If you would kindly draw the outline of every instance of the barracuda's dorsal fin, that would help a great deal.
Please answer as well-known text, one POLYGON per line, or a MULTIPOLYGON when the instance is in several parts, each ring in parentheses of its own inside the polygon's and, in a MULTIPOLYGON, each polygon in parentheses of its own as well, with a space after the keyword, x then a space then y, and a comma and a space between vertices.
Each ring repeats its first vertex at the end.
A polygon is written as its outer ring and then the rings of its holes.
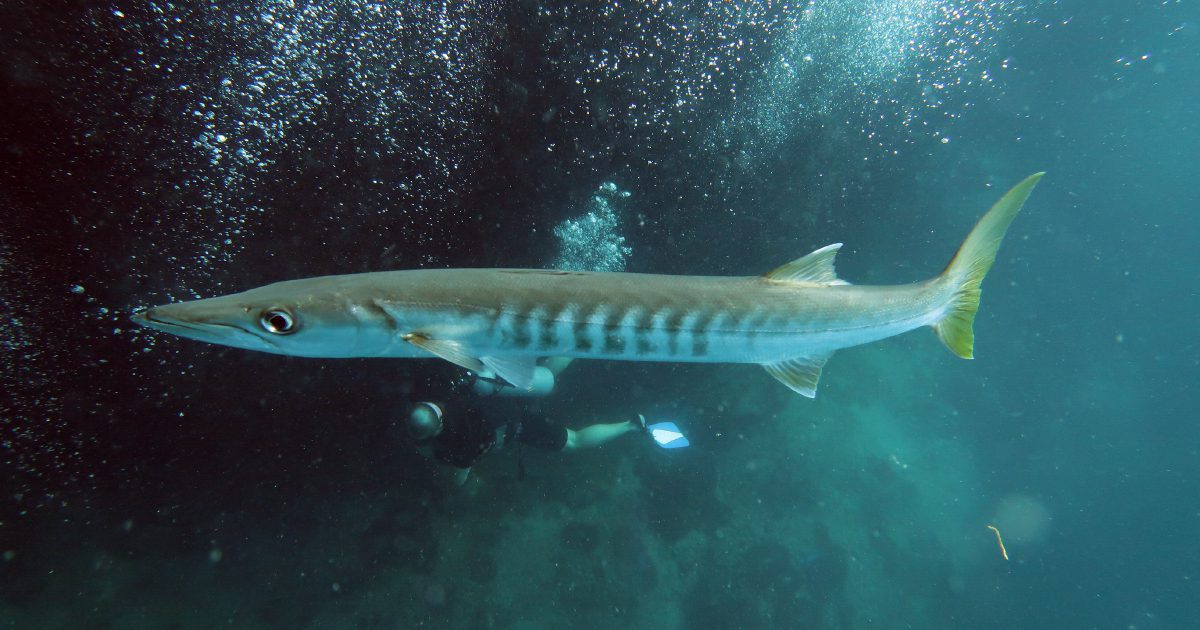
POLYGON ((843 243, 834 243, 777 268, 765 274, 764 277, 773 280, 800 283, 808 283, 829 286, 850 284, 837 277, 834 265, 835 257, 843 243))
POLYGON ((823 367, 833 353, 828 354, 796 357, 774 363, 762 364, 768 373, 793 390, 809 398, 815 398, 817 386, 823 367))

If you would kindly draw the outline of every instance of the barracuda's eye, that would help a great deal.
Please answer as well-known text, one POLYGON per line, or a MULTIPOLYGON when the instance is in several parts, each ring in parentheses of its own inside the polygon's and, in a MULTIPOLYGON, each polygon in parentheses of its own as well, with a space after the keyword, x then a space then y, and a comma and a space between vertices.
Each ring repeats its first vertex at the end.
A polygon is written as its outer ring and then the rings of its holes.
POLYGON ((260 325, 268 332, 280 335, 285 335, 294 332, 296 328, 293 316, 285 310, 277 308, 272 308, 263 312, 260 317, 260 325))

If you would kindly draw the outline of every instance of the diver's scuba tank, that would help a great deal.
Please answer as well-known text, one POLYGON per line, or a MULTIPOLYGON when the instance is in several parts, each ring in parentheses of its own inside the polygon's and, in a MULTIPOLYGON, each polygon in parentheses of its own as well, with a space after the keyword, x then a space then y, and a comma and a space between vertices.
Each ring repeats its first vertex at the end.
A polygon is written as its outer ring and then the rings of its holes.
POLYGON ((508 384, 489 371, 478 375, 472 385, 472 390, 477 394, 483 396, 531 397, 539 397, 548 395, 553 391, 555 383, 555 375, 549 368, 539 365, 534 368, 532 386, 528 389, 517 388, 508 384))

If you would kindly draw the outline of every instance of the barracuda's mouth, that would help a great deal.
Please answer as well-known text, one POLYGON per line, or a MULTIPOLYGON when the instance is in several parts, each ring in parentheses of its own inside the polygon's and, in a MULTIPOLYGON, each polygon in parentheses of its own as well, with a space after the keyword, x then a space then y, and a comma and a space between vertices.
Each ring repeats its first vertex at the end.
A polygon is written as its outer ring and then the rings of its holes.
POLYGON ((182 335, 184 331, 193 331, 197 333, 214 332, 220 328, 236 328, 221 324, 207 324, 201 325, 177 319, 156 315, 154 308, 132 314, 131 319, 137 324, 157 330, 174 334, 182 335))
POLYGON ((221 345, 271 352, 278 352, 279 348, 272 342, 237 325, 218 322, 197 322, 163 315, 158 308, 151 308, 132 314, 130 320, 141 326, 189 339, 221 345))

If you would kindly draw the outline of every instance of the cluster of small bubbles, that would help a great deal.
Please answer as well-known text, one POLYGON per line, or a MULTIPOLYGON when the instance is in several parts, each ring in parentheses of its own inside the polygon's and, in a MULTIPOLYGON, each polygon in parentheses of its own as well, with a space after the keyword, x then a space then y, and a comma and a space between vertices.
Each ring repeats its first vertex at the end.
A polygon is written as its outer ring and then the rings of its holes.
POLYGON ((265 187, 297 175, 297 169, 312 168, 320 158, 311 155, 314 129, 327 125, 334 116, 355 161, 379 165, 365 193, 376 197, 327 211, 368 215, 437 213, 447 208, 481 141, 479 119, 487 112, 482 80, 495 38, 486 25, 495 22, 499 10, 495 2, 378 2, 350 0, 328 3, 298 3, 291 0, 262 0, 236 10, 214 5, 202 11, 168 2, 150 2, 146 11, 97 10, 95 19, 116 27, 137 48, 126 68, 140 80, 139 90, 169 118, 156 162, 180 174, 175 207, 159 205, 138 209, 162 230, 154 238, 170 245, 181 281, 198 281, 241 251, 247 236, 279 209, 263 200, 265 187))
POLYGON ((923 117, 933 110, 939 124, 961 116, 961 104, 948 105, 947 95, 964 93, 968 87, 991 82, 1001 68, 993 57, 999 33, 1023 13, 1024 3, 1011 0, 883 0, 867 3, 851 0, 785 2, 772 0, 694 3, 626 3, 613 0, 587 13, 588 23, 578 17, 584 10, 565 2, 561 7, 543 7, 539 15, 552 24, 576 24, 558 27, 581 53, 552 60, 552 65, 573 79, 580 102, 559 106, 559 111, 583 111, 585 120, 642 146, 657 140, 694 140, 707 151, 750 166, 804 129, 821 124, 859 130, 870 140, 882 144, 882 135, 935 135, 937 128, 923 117))
POLYGON ((551 264, 554 269, 616 272, 624 270, 633 249, 625 244, 625 238, 619 234, 619 221, 613 202, 631 197, 630 191, 621 190, 614 182, 604 182, 589 200, 585 214, 575 218, 565 220, 552 230, 559 241, 559 253, 551 264))
MULTIPOLYGON (((54 345, 40 342, 45 336, 36 318, 26 317, 37 294, 31 293, 28 283, 13 270, 11 246, 0 240, 0 345, 5 357, 0 363, 0 385, 7 394, 0 398, 0 456, 5 464, 22 473, 33 476, 48 474, 69 456, 73 444, 71 440, 44 440, 44 434, 57 428, 44 426, 61 413, 61 398, 53 394, 53 378, 36 367, 59 349, 54 345), (38 392, 36 396, 14 395, 17 391, 38 392)), ((84 294, 83 287, 77 285, 68 288, 71 294, 78 296, 84 294)))
POLYGON ((947 142, 945 127, 963 115, 971 100, 949 103, 970 90, 990 84, 1008 66, 995 54, 1001 31, 1025 11, 1023 3, 1004 0, 885 0, 864 4, 853 2, 810 3, 785 18, 789 25, 765 71, 745 89, 746 95, 705 139, 708 147, 717 150, 727 147, 731 138, 739 138, 742 166, 753 166, 761 154, 773 152, 800 128, 829 124, 857 130, 886 154, 897 151, 889 142, 907 142, 924 135, 947 142))
POLYGON ((554 59, 551 63, 565 76, 572 77, 582 103, 560 108, 565 110, 582 109, 590 123, 608 126, 608 131, 632 139, 689 137, 714 106, 736 98, 739 87, 737 78, 760 62, 760 48, 767 48, 788 5, 780 2, 636 3, 623 3, 614 0, 590 9, 582 20, 583 10, 567 3, 542 7, 540 15, 562 32, 550 34, 551 41, 570 40, 581 53, 554 59))

